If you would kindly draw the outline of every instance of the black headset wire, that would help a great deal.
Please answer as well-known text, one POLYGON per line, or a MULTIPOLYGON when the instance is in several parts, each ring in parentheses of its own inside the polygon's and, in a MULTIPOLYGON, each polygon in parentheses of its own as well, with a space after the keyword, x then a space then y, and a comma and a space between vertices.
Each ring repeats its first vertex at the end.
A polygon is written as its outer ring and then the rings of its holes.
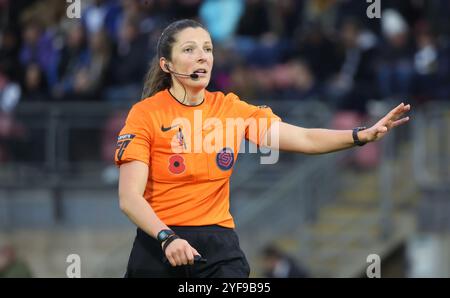
MULTIPOLYGON (((183 83, 178 79, 176 74, 172 73, 174 72, 170 70, 168 64, 165 63, 165 65, 166 69, 170 72, 169 73, 173 74, 173 76, 180 84, 183 87, 184 93, 182 104, 185 104, 186 99, 187 91, 183 83)), ((176 98, 173 94, 172 96, 174 96, 176 98)))

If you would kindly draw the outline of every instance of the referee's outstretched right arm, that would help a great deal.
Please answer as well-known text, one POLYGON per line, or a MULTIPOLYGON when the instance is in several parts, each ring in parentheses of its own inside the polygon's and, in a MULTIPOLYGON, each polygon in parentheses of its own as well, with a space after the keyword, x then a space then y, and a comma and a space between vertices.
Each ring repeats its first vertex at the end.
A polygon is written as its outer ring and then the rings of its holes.
MULTIPOLYGON (((148 177, 149 170, 148 165, 140 161, 132 161, 120 165, 119 194, 120 208, 130 219, 134 223, 145 232, 156 239, 159 232, 165 229, 169 229, 158 217, 150 205, 143 197, 148 177)), ((194 263, 194 255, 199 255, 196 249, 192 247, 186 240, 180 238, 174 240, 166 247, 165 254, 168 260, 172 266, 180 266, 194 263)), ((160 244, 163 248, 164 243, 160 244)))

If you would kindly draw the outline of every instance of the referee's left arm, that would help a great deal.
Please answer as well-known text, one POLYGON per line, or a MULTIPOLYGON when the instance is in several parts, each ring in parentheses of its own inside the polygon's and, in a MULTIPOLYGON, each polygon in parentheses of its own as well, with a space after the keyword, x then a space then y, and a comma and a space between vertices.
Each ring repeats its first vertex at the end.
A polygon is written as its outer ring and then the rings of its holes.
MULTIPOLYGON (((272 124, 261 144, 262 145, 274 149, 296 152, 307 154, 320 154, 338 151, 355 146, 355 141, 353 137, 353 130, 336 130, 316 128, 304 128, 279 121, 272 124)), ((357 137, 360 141, 365 143, 379 140, 389 131, 393 128, 407 122, 410 117, 405 117, 401 118, 404 113, 410 110, 410 105, 405 105, 402 103, 391 111, 371 127, 357 132, 357 137)))

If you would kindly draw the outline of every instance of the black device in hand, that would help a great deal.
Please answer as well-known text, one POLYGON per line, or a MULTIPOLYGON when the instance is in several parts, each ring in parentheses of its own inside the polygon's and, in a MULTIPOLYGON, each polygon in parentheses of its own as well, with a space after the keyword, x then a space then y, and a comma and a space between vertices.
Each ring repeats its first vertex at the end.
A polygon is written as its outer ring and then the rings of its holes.
MULTIPOLYGON (((195 255, 194 258, 194 264, 203 263, 207 263, 207 259, 202 257, 201 255, 195 255)), ((163 262, 166 263, 168 262, 168 260, 166 256, 163 257, 163 262)))
POLYGON ((194 263, 207 263, 207 259, 202 257, 203 256, 197 255, 195 255, 194 258, 194 263))

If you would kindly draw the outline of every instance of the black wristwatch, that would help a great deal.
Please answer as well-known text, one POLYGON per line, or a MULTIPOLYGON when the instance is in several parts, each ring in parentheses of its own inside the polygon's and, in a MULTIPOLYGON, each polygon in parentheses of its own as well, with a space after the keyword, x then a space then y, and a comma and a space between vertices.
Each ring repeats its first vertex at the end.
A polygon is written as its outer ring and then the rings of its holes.
POLYGON ((362 142, 358 137, 358 132, 366 129, 366 127, 357 127, 353 129, 352 134, 354 142, 355 145, 362 146, 366 144, 366 142, 362 142))
POLYGON ((167 229, 163 229, 165 230, 161 230, 157 235, 157 240, 161 243, 165 241, 172 236, 175 235, 174 231, 167 229))

